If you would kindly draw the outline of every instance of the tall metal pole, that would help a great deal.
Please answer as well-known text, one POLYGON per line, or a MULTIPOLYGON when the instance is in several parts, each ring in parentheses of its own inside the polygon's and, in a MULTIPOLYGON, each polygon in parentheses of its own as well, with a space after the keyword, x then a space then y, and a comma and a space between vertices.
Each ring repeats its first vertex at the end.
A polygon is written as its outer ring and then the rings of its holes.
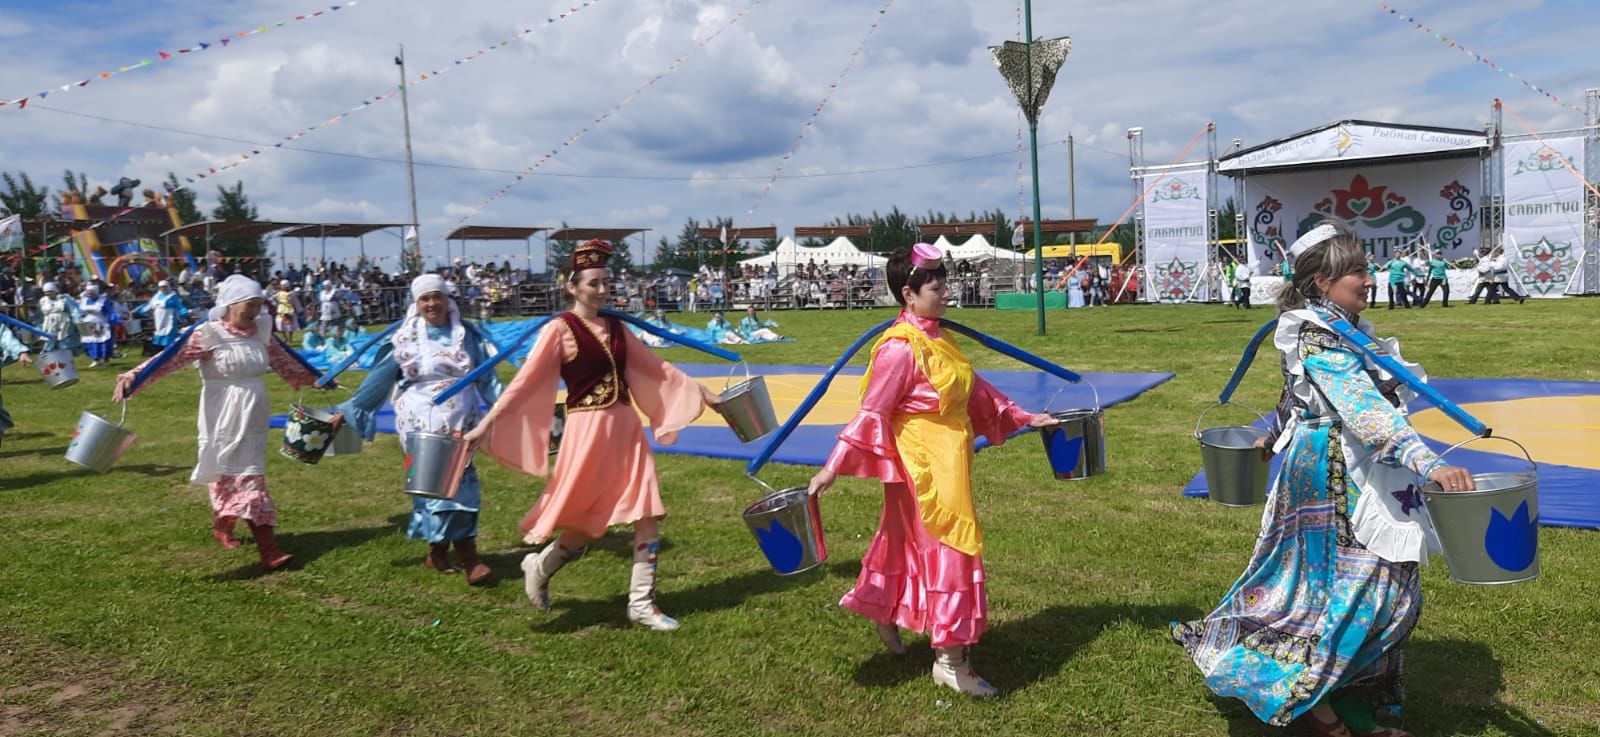
MULTIPOLYGON (((1075 200, 1075 143, 1073 134, 1069 133, 1068 140, 1069 194, 1069 218, 1076 219, 1075 200)), ((1070 242, 1074 247, 1072 251, 1074 257, 1077 256, 1076 247, 1076 231, 1069 234, 1070 242)))
MULTIPOLYGON (((419 252, 410 255, 418 260, 418 269, 422 270, 420 249, 421 239, 417 203, 409 117, 409 111, 403 45, 401 43, 395 62, 399 70, 403 120, 411 218, 411 226, 417 233, 417 247, 419 252)), ((402 250, 404 253, 404 239, 402 239, 402 250)))
MULTIPOLYGON (((1039 181, 1037 134, 1037 109, 1029 119, 1033 206, 1032 238, 1035 255, 1035 271, 1037 334, 1042 336, 1046 334, 1044 281, 1042 258, 1042 223, 1039 181)), ((1032 61, 1031 0, 1025 0, 1025 40, 1027 51, 1027 88, 1029 96, 1029 105, 1033 104, 1034 87, 1032 61)))

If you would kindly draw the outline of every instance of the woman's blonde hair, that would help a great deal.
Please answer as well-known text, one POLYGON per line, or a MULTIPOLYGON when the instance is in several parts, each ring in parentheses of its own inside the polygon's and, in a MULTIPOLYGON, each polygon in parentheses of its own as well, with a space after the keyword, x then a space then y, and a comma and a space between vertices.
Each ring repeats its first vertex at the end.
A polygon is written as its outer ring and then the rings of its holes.
POLYGON ((1294 259, 1292 282, 1280 291, 1276 301, 1281 312, 1304 308, 1308 298, 1322 296, 1315 283, 1318 278, 1336 279, 1351 274, 1366 272, 1366 253, 1354 230, 1343 221, 1328 219, 1318 224, 1332 227, 1336 231, 1333 236, 1306 249, 1294 259))

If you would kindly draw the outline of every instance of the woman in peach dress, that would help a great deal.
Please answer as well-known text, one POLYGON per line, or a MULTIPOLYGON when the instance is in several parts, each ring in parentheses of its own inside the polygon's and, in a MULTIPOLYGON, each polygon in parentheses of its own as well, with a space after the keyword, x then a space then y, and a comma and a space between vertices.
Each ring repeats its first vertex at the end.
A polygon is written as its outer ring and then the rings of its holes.
POLYGON ((633 563, 627 611, 630 621, 657 631, 674 631, 679 625, 654 604, 660 521, 665 515, 653 457, 638 413, 644 412, 658 442, 671 443, 677 433, 719 398, 655 355, 616 318, 599 315, 610 295, 610 276, 606 266, 613 249, 604 241, 592 240, 575 249, 566 290, 573 305, 542 331, 526 362, 486 416, 465 438, 508 466, 550 480, 536 505, 522 518, 519 528, 529 543, 553 542, 522 560, 526 594, 537 608, 548 609, 548 583, 557 570, 582 554, 588 542, 603 535, 609 526, 633 525, 633 563), (549 443, 559 378, 567 385, 566 420, 554 470, 548 470, 549 443))

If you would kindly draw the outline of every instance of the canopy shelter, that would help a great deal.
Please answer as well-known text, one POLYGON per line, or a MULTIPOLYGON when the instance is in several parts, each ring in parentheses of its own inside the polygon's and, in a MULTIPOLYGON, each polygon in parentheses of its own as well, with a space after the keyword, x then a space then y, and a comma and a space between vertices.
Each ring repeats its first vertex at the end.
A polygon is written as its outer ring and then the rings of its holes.
MULTIPOLYGON (((87 230, 107 221, 88 219, 23 218, 20 221, 25 242, 31 245, 37 245, 52 238, 58 238, 69 235, 74 231, 87 230)), ((127 217, 114 219, 108 222, 123 225, 135 225, 144 228, 163 226, 163 230, 170 227, 170 221, 127 217)))
MULTIPOLYGON (((1089 218, 1082 218, 1078 219, 1047 219, 1042 221, 1041 233, 1046 235, 1053 234, 1090 233, 1097 227, 1097 219, 1089 218)), ((1019 220, 1016 225, 1017 229, 1025 236, 1031 236, 1033 225, 1032 220, 1019 220)))
POLYGON ((546 237, 548 255, 548 240, 573 241, 580 243, 590 240, 598 239, 610 242, 619 249, 623 250, 627 248, 626 238, 637 234, 641 236, 641 254, 647 257, 649 252, 645 234, 649 232, 649 228, 607 227, 563 227, 547 232, 546 237))
POLYGON ((764 255, 740 261, 741 265, 747 265, 763 268, 775 265, 781 275, 788 275, 798 268, 814 262, 820 267, 825 263, 830 267, 842 265, 854 265, 860 268, 881 267, 888 259, 861 251, 847 238, 840 236, 823 247, 802 247, 792 238, 784 238, 774 250, 764 255))
POLYGON ((364 245, 364 235, 382 230, 403 228, 408 224, 336 223, 314 223, 279 231, 274 235, 279 239, 280 255, 284 262, 288 263, 283 238, 295 238, 300 240, 301 264, 305 263, 305 238, 315 238, 321 242, 321 260, 326 260, 327 238, 354 238, 358 240, 361 261, 366 261, 366 253, 364 245))
POLYGON ((168 230, 160 234, 163 239, 187 236, 192 237, 232 239, 244 239, 261 238, 281 230, 306 226, 307 223, 253 220, 204 220, 168 230))
POLYGON ((996 231, 997 225, 996 221, 974 221, 970 222, 934 223, 920 224, 916 226, 918 233, 925 237, 969 236, 974 235, 993 235, 996 231))
POLYGON ((525 253, 527 261, 527 269, 531 274, 533 267, 533 260, 531 254, 531 241, 533 236, 551 229, 545 226, 482 226, 473 225, 458 227, 445 236, 447 252, 445 260, 450 261, 449 242, 454 241, 462 241, 461 249, 463 258, 466 254, 466 241, 523 241, 525 245, 525 253))
MULTIPOLYGON (((777 238, 777 226, 770 226, 742 227, 725 229, 728 240, 756 239, 767 240, 777 238)), ((700 238, 716 240, 721 240, 724 232, 722 228, 708 227, 698 229, 697 233, 700 238)))
POLYGON ((994 260, 1007 261, 1022 261, 1026 255, 1009 249, 995 247, 981 234, 975 234, 960 245, 952 244, 943 234, 932 244, 940 248, 948 265, 952 265, 964 260, 975 263, 994 260))

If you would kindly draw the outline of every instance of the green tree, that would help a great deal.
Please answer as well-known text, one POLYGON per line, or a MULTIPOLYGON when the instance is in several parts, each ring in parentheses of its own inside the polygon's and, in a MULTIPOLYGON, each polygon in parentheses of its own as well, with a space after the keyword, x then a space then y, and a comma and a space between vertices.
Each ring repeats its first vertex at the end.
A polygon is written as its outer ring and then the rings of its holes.
POLYGON ((36 187, 27 173, 19 171, 15 177, 9 172, 0 172, 0 180, 6 188, 0 194, 0 214, 5 216, 18 215, 27 218, 53 217, 55 213, 50 213, 46 208, 49 201, 49 187, 36 187))
POLYGON ((60 193, 52 196, 52 203, 55 213, 62 213, 62 197, 66 194, 75 192, 83 196, 85 202, 90 193, 86 173, 80 172, 75 175, 69 168, 63 171, 63 188, 60 193))
POLYGON ((196 204, 195 193, 180 183, 174 172, 169 172, 165 183, 165 187, 180 218, 185 225, 202 221, 204 217, 196 204))
MULTIPOLYGON (((265 250, 261 238, 213 238, 205 246, 206 252, 215 252, 229 259, 244 258, 258 258, 258 261, 247 261, 239 264, 241 272, 270 273, 270 259, 265 258, 265 250)), ((242 181, 237 181, 232 187, 218 186, 218 204, 212 211, 212 219, 254 221, 258 219, 258 212, 245 193, 242 181)))

